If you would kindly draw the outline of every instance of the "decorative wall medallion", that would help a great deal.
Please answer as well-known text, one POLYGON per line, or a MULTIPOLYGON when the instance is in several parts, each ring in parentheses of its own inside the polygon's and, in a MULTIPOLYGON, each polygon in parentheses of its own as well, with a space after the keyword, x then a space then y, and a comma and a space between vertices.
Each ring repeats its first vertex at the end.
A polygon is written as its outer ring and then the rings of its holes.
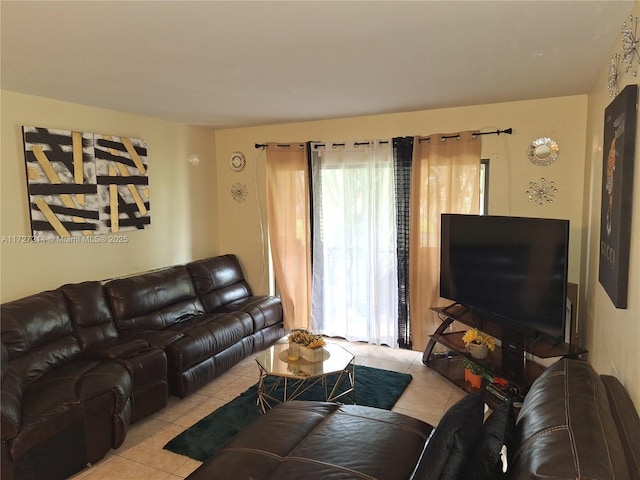
POLYGON ((540 205, 544 205, 545 203, 552 203, 557 189, 555 186, 553 181, 547 182, 546 178, 541 178, 539 183, 537 182, 529 182, 529 189, 525 192, 529 198, 529 201, 538 203, 540 205))
POLYGON ((612 56, 609 64, 608 73, 608 81, 607 86, 610 96, 614 97, 618 94, 619 90, 619 79, 620 71, 619 67, 620 59, 620 55, 616 53, 612 56))
POLYGON ((238 183, 235 183, 231 188, 231 195, 234 200, 239 203, 244 202, 248 195, 248 193, 246 185, 238 183))
POLYGON ((537 139, 532 142, 528 149, 528 159, 534 164, 540 166, 545 166, 551 164, 558 158, 559 152, 559 146, 555 141, 547 137, 543 137, 537 139))
POLYGON ((245 168, 246 164, 246 157, 242 152, 236 151, 231 154, 229 160, 229 164, 231 169, 236 172, 241 172, 245 168))
POLYGON ((625 73, 632 71, 632 76, 637 77, 637 64, 640 60, 639 45, 639 40, 637 33, 638 17, 633 17, 631 14, 628 25, 625 21, 621 29, 622 37, 622 63, 626 64, 625 73), (636 67, 634 67, 634 60, 636 63, 636 67))

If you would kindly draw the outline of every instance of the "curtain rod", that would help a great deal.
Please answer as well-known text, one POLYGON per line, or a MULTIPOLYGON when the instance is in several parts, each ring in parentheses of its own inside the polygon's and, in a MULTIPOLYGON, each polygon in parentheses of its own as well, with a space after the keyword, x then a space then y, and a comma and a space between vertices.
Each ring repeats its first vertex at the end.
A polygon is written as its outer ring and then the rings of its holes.
MULTIPOLYGON (((512 128, 507 128, 507 129, 488 132, 473 132, 471 136, 474 139, 479 136, 486 135, 499 135, 503 133, 511 135, 510 134, 514 133, 512 128)), ((459 133, 454 135, 444 135, 440 137, 443 142, 447 139, 453 138, 460 139, 459 133)), ((425 141, 429 142, 431 139, 429 136, 424 138, 419 138, 419 142, 425 141)))
MULTIPOLYGON (((513 133, 513 128, 507 128, 507 129, 488 132, 475 132, 472 134, 472 138, 476 138, 477 136, 488 135, 499 135, 503 133, 509 135, 513 133)), ((455 134, 457 135, 442 136, 443 141, 450 138, 460 138, 460 134, 455 134)), ((268 144, 263 144, 255 143, 255 148, 266 148, 268 144)), ((282 148, 290 146, 290 144, 278 144, 277 147, 282 147, 282 148)), ((419 141, 430 141, 430 136, 425 138, 420 138, 419 141)), ((361 143, 357 143, 354 145, 368 145, 370 142, 362 142, 361 143)), ((324 146, 324 144, 318 144, 315 146, 324 146)), ((338 145, 345 145, 343 144, 335 144, 338 145)), ((386 143, 385 141, 380 143, 386 143)))
MULTIPOLYGON (((265 148, 269 145, 267 144, 263 144, 255 143, 254 147, 257 149, 260 148, 265 148)), ((290 144, 277 144, 276 147, 279 148, 284 148, 289 147, 292 145, 290 144)), ((300 142, 295 142, 298 143, 300 142)))
MULTIPOLYGON (((372 142, 354 142, 353 144, 355 147, 367 145, 371 145, 372 142)), ((343 147, 347 145, 344 143, 332 143, 331 145, 335 147, 343 147)), ((324 143, 316 143, 313 145, 315 149, 316 148, 320 147, 324 147, 327 145, 324 143)), ((377 143, 381 144, 389 144, 389 141, 382 140, 377 143)))
MULTIPOLYGON (((357 146, 370 145, 372 142, 355 142, 354 145, 357 146)), ((269 145, 265 144, 255 143, 254 147, 257 149, 260 148, 265 148, 269 145)), ((277 144, 275 148, 285 148, 290 146, 290 144, 277 144)), ((326 145, 323 143, 316 143, 313 147, 323 147, 326 145)), ((345 146, 345 143, 335 143, 331 145, 338 146, 345 146)), ((379 144, 388 144, 388 141, 380 141, 379 144)))

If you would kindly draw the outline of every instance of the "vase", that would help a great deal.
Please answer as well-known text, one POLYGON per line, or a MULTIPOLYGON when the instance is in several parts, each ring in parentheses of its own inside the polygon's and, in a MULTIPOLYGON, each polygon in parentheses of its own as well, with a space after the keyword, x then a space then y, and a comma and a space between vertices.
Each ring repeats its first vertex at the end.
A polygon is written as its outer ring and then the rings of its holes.
POLYGON ((467 345, 467 349, 473 358, 480 359, 485 359, 488 354, 488 348, 486 344, 480 344, 470 343, 467 345))
POLYGON ((299 344, 290 342, 289 347, 287 353, 287 359, 290 361, 295 361, 299 360, 300 356, 300 346, 299 344))
POLYGON ((321 362, 324 358, 324 348, 322 347, 311 348, 304 346, 300 346, 300 357, 310 362, 321 362))

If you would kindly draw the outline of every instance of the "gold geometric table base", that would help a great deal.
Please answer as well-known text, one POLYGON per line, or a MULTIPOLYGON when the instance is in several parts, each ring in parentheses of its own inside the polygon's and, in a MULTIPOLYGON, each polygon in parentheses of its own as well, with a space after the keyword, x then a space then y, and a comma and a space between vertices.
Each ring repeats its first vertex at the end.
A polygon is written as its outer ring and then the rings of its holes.
POLYGON ((335 402, 348 396, 355 404, 355 356, 336 344, 328 344, 324 347, 328 352, 323 361, 313 363, 302 360, 290 362, 286 360, 287 344, 278 344, 271 347, 256 358, 259 370, 258 394, 257 405, 262 414, 280 403, 297 399, 311 388, 320 384, 324 390, 324 400, 330 402, 335 402), (337 374, 335 381, 330 376, 337 374))

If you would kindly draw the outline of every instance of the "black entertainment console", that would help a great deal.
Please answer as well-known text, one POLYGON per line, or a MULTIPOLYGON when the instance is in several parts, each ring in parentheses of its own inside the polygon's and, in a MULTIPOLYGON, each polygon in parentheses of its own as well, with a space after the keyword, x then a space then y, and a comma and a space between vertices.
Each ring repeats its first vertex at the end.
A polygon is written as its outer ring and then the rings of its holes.
POLYGON ((534 357, 541 359, 557 357, 582 358, 588 351, 570 343, 550 341, 542 337, 531 337, 505 327, 488 316, 475 312, 472 308, 457 304, 447 307, 434 307, 430 309, 437 313, 442 323, 431 336, 423 355, 423 363, 436 371, 460 387, 469 391, 473 389, 465 380, 463 362, 466 357, 479 365, 492 376, 506 379, 513 388, 524 395, 537 377, 544 371, 545 367, 535 361, 534 357), (456 321, 468 327, 475 327, 499 340, 501 344, 483 360, 472 358, 466 349, 462 340, 466 328, 453 331, 451 327, 456 326, 456 321), (435 344, 441 344, 447 349, 442 352, 434 352, 435 344))

